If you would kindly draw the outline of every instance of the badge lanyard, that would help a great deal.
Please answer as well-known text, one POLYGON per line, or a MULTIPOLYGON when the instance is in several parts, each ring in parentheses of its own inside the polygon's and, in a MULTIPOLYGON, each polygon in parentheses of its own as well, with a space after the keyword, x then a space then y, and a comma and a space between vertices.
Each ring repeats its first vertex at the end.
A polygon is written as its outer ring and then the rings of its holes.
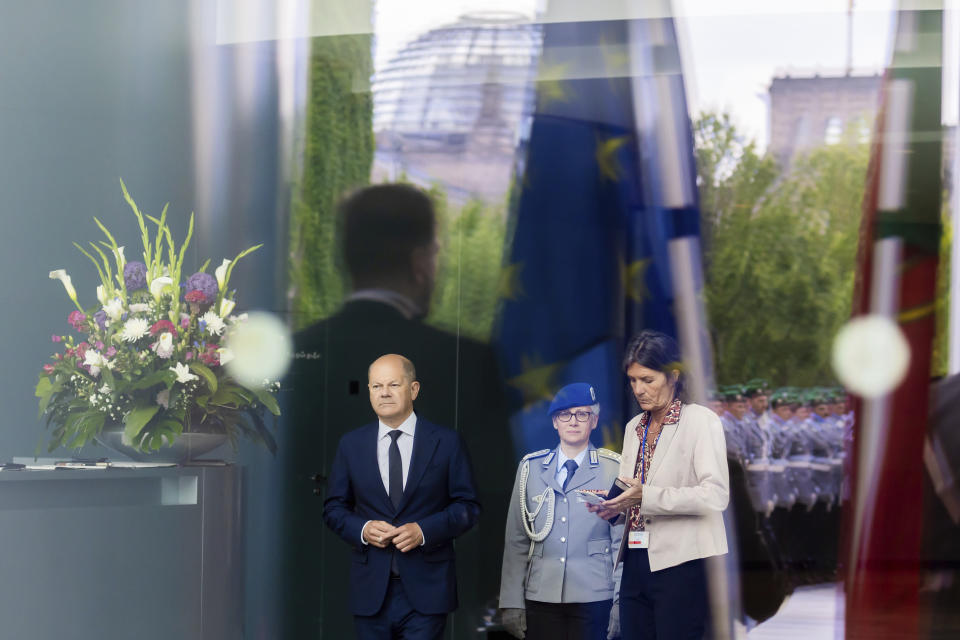
MULTIPOLYGON (((641 449, 640 456, 641 454, 640 476, 641 484, 644 484, 645 480, 645 456, 647 436, 649 427, 649 421, 644 427, 641 449)), ((661 428, 653 445, 654 449, 658 443, 663 430, 661 424, 661 428)))

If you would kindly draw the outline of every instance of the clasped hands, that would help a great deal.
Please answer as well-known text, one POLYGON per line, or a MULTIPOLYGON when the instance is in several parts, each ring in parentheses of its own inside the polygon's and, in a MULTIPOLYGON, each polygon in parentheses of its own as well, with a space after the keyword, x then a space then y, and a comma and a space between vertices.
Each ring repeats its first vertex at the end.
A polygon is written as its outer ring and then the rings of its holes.
POLYGON ((588 503, 586 506, 589 511, 595 513, 600 517, 607 520, 613 519, 621 513, 627 513, 631 507, 641 504, 642 498, 642 492, 643 486, 639 479, 633 478, 620 477, 619 479, 622 483, 627 484, 629 488, 616 497, 596 505, 588 503))
POLYGON ((423 541, 423 535, 418 523, 409 523, 396 527, 384 521, 375 520, 369 522, 363 530, 362 534, 365 541, 369 544, 381 549, 387 548, 391 544, 404 553, 421 545, 423 541))

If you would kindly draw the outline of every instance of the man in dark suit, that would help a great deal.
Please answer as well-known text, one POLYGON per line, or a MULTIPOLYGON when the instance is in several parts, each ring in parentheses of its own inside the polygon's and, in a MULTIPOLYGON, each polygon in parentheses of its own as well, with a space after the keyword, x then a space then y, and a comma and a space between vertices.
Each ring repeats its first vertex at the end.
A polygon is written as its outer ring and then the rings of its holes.
POLYGON ((502 536, 515 465, 513 457, 503 455, 510 442, 506 407, 494 352, 488 345, 438 329, 423 322, 433 291, 436 269, 436 218, 431 200, 421 191, 408 185, 391 184, 368 187, 348 197, 341 206, 340 240, 352 290, 337 313, 302 330, 295 336, 296 360, 284 386, 288 402, 284 412, 286 424, 281 433, 281 456, 285 471, 285 530, 283 638, 340 640, 350 635, 347 595, 336 578, 346 574, 350 564, 339 540, 323 525, 314 488, 323 495, 323 478, 330 476, 337 444, 345 432, 368 419, 370 408, 365 389, 368 363, 384 353, 401 353, 417 363, 418 377, 424 386, 416 400, 419 413, 460 433, 477 465, 476 482, 484 513, 476 528, 457 543, 462 556, 458 574, 461 607, 451 621, 455 639, 475 637, 490 600, 498 593, 502 536))
POLYGON ((346 434, 340 441, 329 478, 323 516, 327 525, 354 548, 350 572, 350 608, 354 616, 357 637, 363 640, 388 640, 395 638, 433 640, 442 637, 447 614, 457 607, 453 539, 474 526, 481 510, 476 498, 470 463, 460 437, 451 430, 430 423, 414 414, 413 405, 420 388, 412 362, 399 355, 384 355, 369 366, 369 399, 378 420, 346 434))

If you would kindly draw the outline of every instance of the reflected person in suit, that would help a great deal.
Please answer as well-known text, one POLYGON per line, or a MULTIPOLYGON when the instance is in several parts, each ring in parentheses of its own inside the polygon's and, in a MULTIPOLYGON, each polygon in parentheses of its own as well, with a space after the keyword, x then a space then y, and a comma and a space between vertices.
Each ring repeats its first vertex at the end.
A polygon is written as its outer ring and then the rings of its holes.
POLYGON ((341 203, 338 240, 352 290, 337 313, 308 327, 295 335, 296 359, 285 385, 290 403, 289 421, 281 446, 285 467, 285 523, 287 548, 284 565, 284 637, 299 640, 303 638, 342 638, 350 636, 347 595, 329 576, 346 575, 349 565, 341 544, 321 522, 319 506, 313 476, 329 476, 338 441, 350 429, 369 420, 370 405, 365 392, 368 364, 384 353, 401 353, 417 364, 418 379, 423 383, 416 402, 420 413, 459 432, 475 460, 482 461, 475 474, 484 514, 475 528, 457 543, 463 558, 458 572, 461 612, 451 620, 454 637, 465 637, 481 623, 484 601, 497 593, 499 578, 497 563, 513 473, 512 460, 502 452, 510 443, 506 407, 494 352, 488 345, 438 329, 422 322, 428 312, 436 278, 438 244, 434 206, 425 193, 409 184, 381 184, 359 190, 341 203))
POLYGON ((357 637, 361 640, 389 640, 393 638, 432 640, 443 636, 447 614, 457 607, 453 540, 476 524, 480 509, 475 493, 471 468, 462 440, 455 432, 420 419, 412 408, 420 387, 413 364, 401 355, 384 355, 369 366, 369 399, 378 420, 346 434, 340 441, 330 475, 323 514, 327 525, 353 547, 349 593, 357 637))

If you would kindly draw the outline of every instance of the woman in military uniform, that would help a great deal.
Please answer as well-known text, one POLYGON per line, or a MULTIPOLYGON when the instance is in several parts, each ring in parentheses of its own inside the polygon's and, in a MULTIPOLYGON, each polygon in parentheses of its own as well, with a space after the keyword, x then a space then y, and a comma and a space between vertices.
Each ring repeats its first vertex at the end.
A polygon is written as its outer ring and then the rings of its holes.
POLYGON ((530 640, 600 640, 619 636, 617 597, 619 573, 614 567, 623 529, 622 525, 612 527, 586 510, 585 493, 604 494, 617 477, 621 456, 608 450, 595 448, 590 442, 590 434, 597 427, 600 408, 594 388, 587 383, 575 383, 560 389, 550 406, 549 413, 560 440, 558 447, 527 454, 519 465, 507 519, 500 596, 503 624, 513 636, 530 640))

